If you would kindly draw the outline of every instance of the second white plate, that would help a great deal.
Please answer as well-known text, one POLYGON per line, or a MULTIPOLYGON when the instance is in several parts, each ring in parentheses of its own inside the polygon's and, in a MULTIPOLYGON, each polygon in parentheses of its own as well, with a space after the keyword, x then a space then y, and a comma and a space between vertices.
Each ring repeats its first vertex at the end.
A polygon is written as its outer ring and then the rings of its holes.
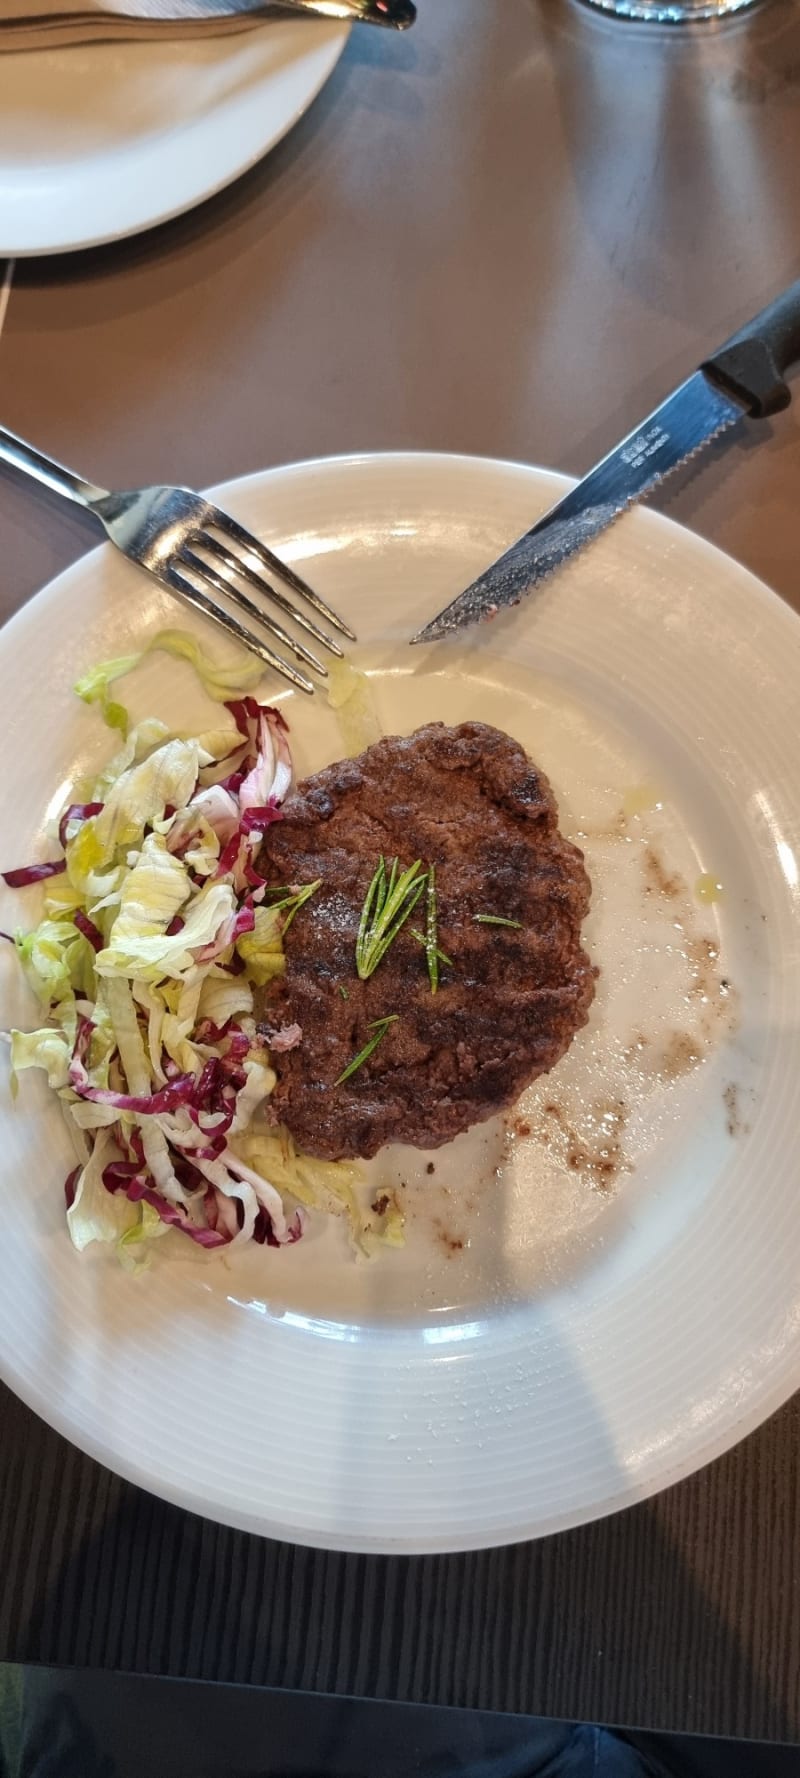
MULTIPOLYGON (((622 1507, 686 1475, 752 1429, 800 1382, 800 1243, 795 1158, 800 1098, 800 820, 796 714, 800 623, 760 582, 696 537, 637 509, 515 612, 447 647, 410 651, 406 639, 564 489, 563 479, 520 466, 454 458, 402 456, 301 465, 229 485, 218 497, 304 572, 360 632, 384 729, 408 731, 424 720, 480 717, 514 733, 553 779, 565 831, 584 846, 595 891, 586 940, 601 971, 592 1019, 559 1068, 527 1094, 510 1133, 490 1124, 431 1156, 388 1150, 376 1165, 409 1202, 409 1245, 370 1264, 354 1264, 341 1228, 315 1225, 294 1249, 209 1257, 168 1234, 144 1277, 130 1279, 104 1252, 76 1256, 66 1234, 61 1181, 73 1162, 59 1116, 41 1083, 26 1076, 15 1106, 0 1085, 0 1372, 53 1425, 104 1463, 185 1507, 264 1534, 326 1546, 402 1552, 466 1548, 540 1535, 622 1507)), ((70 776, 109 749, 101 724, 70 693, 89 661, 126 652, 177 615, 166 595, 106 546, 77 565, 21 612, 0 637, 0 691, 9 779, 3 865, 22 863, 44 850, 43 817, 62 805, 70 776)), ((203 714, 189 671, 160 656, 126 687, 126 701, 188 725, 203 714)), ((343 751, 327 702, 283 691, 300 773, 343 751)), ((1 1023, 30 1016, 9 946, 0 953, 1 1023)), ((0 927, 35 918, 35 891, 0 898, 0 927)))
POLYGON ((174 217, 223 188, 262 157, 300 117, 334 69, 351 27, 332 20, 269 22, 233 37, 150 43, 101 44, 0 55, 0 258, 52 254, 90 247, 128 236, 174 217))

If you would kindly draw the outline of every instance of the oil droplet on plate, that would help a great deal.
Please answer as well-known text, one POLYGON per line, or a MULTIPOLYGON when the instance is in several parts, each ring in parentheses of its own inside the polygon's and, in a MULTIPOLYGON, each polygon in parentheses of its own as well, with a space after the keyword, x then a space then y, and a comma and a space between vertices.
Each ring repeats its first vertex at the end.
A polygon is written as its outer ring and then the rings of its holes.
POLYGON ((662 799, 656 787, 648 783, 640 783, 627 788, 623 794, 622 805, 625 816, 630 818, 661 806, 662 799))
POLYGON ((724 893, 722 884, 710 873, 703 873, 698 878, 695 884, 695 895, 698 901, 706 905, 715 903, 722 899, 724 893))

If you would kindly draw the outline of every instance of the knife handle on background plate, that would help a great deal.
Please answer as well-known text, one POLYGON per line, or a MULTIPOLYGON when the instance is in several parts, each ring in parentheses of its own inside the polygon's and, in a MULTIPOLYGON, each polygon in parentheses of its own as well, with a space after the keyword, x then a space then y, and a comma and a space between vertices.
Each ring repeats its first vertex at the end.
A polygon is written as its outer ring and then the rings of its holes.
POLYGON ((784 379, 786 371, 800 359, 800 280, 798 280, 726 342, 719 350, 699 367, 716 383, 742 403, 753 417, 766 417, 787 407, 791 399, 790 391, 784 379))

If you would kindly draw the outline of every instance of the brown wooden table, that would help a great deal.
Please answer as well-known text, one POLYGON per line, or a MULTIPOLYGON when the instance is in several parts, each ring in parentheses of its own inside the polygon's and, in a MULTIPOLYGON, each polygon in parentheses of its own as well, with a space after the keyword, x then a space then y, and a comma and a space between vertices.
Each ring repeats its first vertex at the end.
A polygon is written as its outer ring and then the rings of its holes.
MULTIPOLYGON (((609 21, 574 0, 420 0, 420 23, 406 38, 355 29, 338 70, 307 118, 257 170, 192 215, 132 242, 85 255, 17 264, 0 350, 1 420, 110 486, 171 479, 200 485, 286 460, 356 449, 440 448, 516 458, 580 472, 722 338, 800 271, 800 3, 770 0, 744 21, 681 32, 609 21)), ((0 1656, 542 1712, 657 1727, 800 1739, 800 1406, 797 1399, 732 1454, 654 1501, 605 1522, 536 1544, 463 1557, 402 1560, 326 1555, 267 1543, 191 1518, 119 1481, 64 1443, 6 1393, 0 1393, 0 1656)), ((800 608, 800 410, 790 409, 759 440, 736 442, 663 492, 658 503, 741 559, 800 608)), ((7 614, 96 539, 85 521, 5 476, 0 484, 1 610, 7 614)))

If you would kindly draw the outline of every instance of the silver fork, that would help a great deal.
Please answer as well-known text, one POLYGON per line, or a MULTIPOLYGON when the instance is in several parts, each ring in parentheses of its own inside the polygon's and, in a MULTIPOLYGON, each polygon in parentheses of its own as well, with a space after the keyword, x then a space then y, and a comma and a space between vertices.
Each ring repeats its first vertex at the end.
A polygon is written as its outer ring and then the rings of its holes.
POLYGON ((231 601, 307 666, 324 677, 327 669, 317 655, 235 583, 241 577, 333 655, 342 658, 342 649, 314 619, 291 602, 273 582, 279 579, 344 637, 355 641, 353 632, 294 570, 224 511, 194 491, 178 487, 162 486, 112 493, 86 481, 7 430, 0 427, 0 460, 41 482, 51 490, 86 509, 99 519, 111 541, 131 560, 146 570, 170 591, 198 609, 301 690, 313 694, 314 684, 300 668, 294 667, 219 602, 220 597, 231 601))

